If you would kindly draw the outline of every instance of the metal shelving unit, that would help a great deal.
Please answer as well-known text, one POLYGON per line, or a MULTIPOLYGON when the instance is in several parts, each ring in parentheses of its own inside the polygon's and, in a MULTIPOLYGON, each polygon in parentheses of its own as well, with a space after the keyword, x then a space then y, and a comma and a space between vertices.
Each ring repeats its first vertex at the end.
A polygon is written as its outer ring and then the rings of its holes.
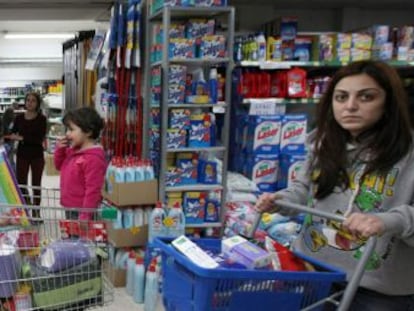
MULTIPOLYGON (((161 70, 161 100, 159 106, 151 106, 151 85, 148 78, 145 85, 146 93, 146 102, 143 115, 150 116, 151 109, 160 108, 160 146, 159 155, 160 159, 159 168, 159 199, 164 200, 167 192, 204 191, 221 191, 221 198, 220 219, 221 221, 224 205, 225 191, 229 138, 230 124, 231 78, 234 65, 232 58, 233 52, 233 45, 235 12, 233 7, 165 7, 153 14, 147 14, 146 59, 147 76, 150 77, 151 70, 159 66, 161 70), (219 18, 226 19, 227 30, 225 31, 227 56, 222 58, 169 59, 169 55, 170 29, 172 21, 186 21, 192 18, 219 18), (219 66, 225 69, 225 100, 217 103, 197 104, 180 104, 168 105, 168 91, 169 71, 170 65, 199 66, 205 68, 211 66, 219 66), (167 136, 169 109, 177 108, 193 110, 198 109, 222 115, 223 121, 221 129, 221 140, 214 146, 200 148, 196 147, 189 147, 173 149, 167 147, 167 136), (195 153, 217 153, 222 160, 221 175, 221 183, 217 185, 195 184, 166 187, 167 158, 169 154, 184 153, 188 152, 195 153), (162 59, 151 63, 150 57, 152 40, 154 35, 154 27, 155 23, 162 24, 163 29, 162 46, 162 59)), ((207 228, 221 225, 221 223, 206 223, 201 225, 188 225, 188 227, 196 227, 207 228)), ((143 153, 148 157, 151 151, 149 145, 149 139, 147 136, 143 153)), ((149 122, 147 117, 144 127, 145 132, 149 132, 149 122)))

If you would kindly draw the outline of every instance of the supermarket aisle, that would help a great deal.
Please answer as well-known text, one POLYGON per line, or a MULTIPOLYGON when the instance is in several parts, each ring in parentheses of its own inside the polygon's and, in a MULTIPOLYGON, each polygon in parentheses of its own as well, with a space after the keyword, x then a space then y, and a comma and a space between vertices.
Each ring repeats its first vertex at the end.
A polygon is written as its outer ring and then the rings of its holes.
MULTIPOLYGON (((143 311, 144 309, 142 304, 135 304, 130 296, 126 292, 125 288, 115 288, 114 293, 113 302, 107 306, 104 307, 91 309, 91 310, 113 311, 126 310, 143 311)), ((59 176, 49 176, 44 173, 42 181, 42 187, 51 188, 59 188, 59 176)), ((159 301, 156 311, 164 311, 164 309, 161 302, 159 301)))

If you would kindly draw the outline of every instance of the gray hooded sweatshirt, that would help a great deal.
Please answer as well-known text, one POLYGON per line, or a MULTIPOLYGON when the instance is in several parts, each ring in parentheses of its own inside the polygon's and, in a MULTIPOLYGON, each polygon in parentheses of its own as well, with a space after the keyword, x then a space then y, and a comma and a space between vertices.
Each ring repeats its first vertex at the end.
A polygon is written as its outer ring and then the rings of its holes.
MULTIPOLYGON (((413 150, 395 165, 384 178, 373 173, 360 181, 365 165, 360 160, 352 161, 358 153, 358 147, 349 145, 347 149, 350 166, 348 171, 351 187, 345 190, 338 187, 334 189, 333 193, 320 200, 313 199, 312 194, 314 185, 311 180, 308 170, 311 162, 312 152, 310 152, 302 170, 298 173, 297 178, 290 187, 279 191, 285 200, 300 204, 304 204, 324 211, 346 215, 351 212, 357 212, 374 213, 384 221, 386 231, 379 239, 374 253, 370 259, 361 282, 360 286, 388 295, 407 295, 414 294, 414 156, 413 150)), ((363 241, 356 240, 346 233, 342 231, 337 223, 313 216, 307 215, 301 234, 294 244, 295 249, 310 256, 341 268, 346 272, 350 278, 364 248, 363 241)), ((282 213, 289 212, 282 209, 282 213)))

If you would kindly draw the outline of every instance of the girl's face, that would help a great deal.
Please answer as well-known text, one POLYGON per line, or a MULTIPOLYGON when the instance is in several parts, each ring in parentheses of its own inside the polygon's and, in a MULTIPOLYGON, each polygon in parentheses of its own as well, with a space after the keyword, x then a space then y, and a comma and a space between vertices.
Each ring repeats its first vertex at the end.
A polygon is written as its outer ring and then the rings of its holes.
POLYGON ((25 102, 26 110, 33 112, 38 110, 38 105, 37 98, 33 95, 28 95, 25 102))
POLYGON ((371 128, 381 119, 384 113, 386 95, 384 90, 378 85, 376 81, 366 74, 360 74, 351 76, 344 78, 338 82, 334 89, 332 101, 334 118, 342 128, 348 131, 354 137, 371 128))
POLYGON ((66 137, 74 148, 77 148, 82 149, 82 148, 87 146, 91 141, 90 137, 88 133, 83 132, 81 128, 69 120, 66 132, 66 137))

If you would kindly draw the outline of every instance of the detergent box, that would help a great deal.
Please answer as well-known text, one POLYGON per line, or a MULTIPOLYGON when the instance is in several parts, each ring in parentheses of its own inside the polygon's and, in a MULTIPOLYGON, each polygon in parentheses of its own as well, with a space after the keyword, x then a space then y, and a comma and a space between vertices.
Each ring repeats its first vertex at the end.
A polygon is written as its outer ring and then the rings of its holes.
POLYGON ((247 127, 245 130, 245 134, 247 129, 247 134, 244 138, 244 145, 246 153, 265 154, 278 154, 280 147, 280 140, 282 121, 282 116, 278 115, 274 115, 270 116, 249 116, 248 121, 247 127))
POLYGON ((304 162, 306 158, 306 153, 284 153, 280 154, 279 161, 279 165, 278 188, 281 189, 288 187, 292 181, 296 179, 297 172, 303 167, 304 162))
POLYGON ((278 155, 253 155, 247 157, 245 163, 244 172, 246 176, 256 183, 256 184, 261 191, 268 192, 273 192, 277 190, 277 183, 279 163, 279 159, 278 155))
POLYGON ((176 162, 177 167, 181 169, 182 173, 181 178, 181 184, 196 184, 198 179, 198 154, 194 153, 181 153, 177 155, 177 164, 176 162))
POLYGON ((202 192, 198 192, 194 191, 195 192, 184 192, 184 201, 183 208, 185 216, 185 224, 196 224, 203 223, 205 218, 206 197, 207 199, 206 193, 202 192))
POLYGON ((281 138, 280 145, 280 153, 289 152, 304 152, 305 148, 305 143, 307 132, 307 116, 304 114, 290 114, 282 116, 282 120, 281 138))

